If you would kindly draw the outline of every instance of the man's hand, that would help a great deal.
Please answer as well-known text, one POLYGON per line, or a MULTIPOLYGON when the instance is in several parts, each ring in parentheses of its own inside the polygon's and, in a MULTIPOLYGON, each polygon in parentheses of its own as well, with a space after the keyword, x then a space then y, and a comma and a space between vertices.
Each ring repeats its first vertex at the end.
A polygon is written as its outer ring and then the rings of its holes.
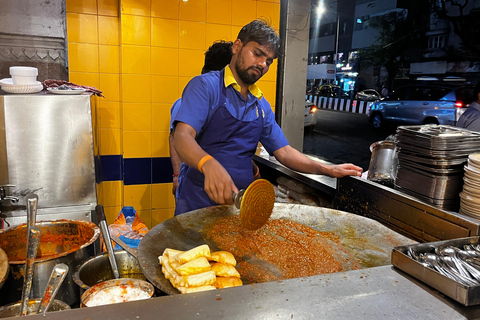
POLYGON ((174 176, 173 178, 173 182, 172 193, 175 197, 176 194, 176 189, 177 189, 179 184, 178 180, 178 176, 174 176))
POLYGON ((334 165, 330 166, 330 171, 328 175, 331 177, 337 178, 341 178, 347 176, 361 176, 363 171, 363 169, 362 168, 357 166, 350 163, 346 163, 344 164, 334 165))
POLYGON ((203 164, 202 168, 205 178, 204 187, 206 192, 210 199, 214 201, 219 204, 233 204, 232 192, 238 193, 238 190, 233 181, 231 177, 223 166, 215 159, 211 159, 203 164))

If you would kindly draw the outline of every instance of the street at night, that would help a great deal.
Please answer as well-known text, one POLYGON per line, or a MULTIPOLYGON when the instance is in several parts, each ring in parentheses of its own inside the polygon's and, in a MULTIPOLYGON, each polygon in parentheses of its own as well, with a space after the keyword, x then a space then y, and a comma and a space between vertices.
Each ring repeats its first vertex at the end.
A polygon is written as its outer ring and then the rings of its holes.
POLYGON ((316 114, 317 122, 313 133, 305 133, 304 140, 303 151, 305 154, 314 155, 333 163, 339 163, 350 162, 362 167, 364 171, 368 170, 371 154, 369 148, 372 143, 377 141, 384 140, 389 134, 394 134, 397 126, 391 125, 378 130, 374 128, 368 121, 368 117, 364 114, 358 114, 320 109, 316 114))

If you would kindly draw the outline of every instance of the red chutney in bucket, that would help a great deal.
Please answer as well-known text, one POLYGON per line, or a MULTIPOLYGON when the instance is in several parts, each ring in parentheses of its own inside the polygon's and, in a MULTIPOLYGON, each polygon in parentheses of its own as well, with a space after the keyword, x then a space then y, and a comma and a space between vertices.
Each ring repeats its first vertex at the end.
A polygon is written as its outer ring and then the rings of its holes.
MULTIPOLYGON (((91 244, 98 238, 100 232, 98 227, 94 223, 80 220, 58 220, 54 221, 42 221, 35 224, 40 228, 41 232, 39 247, 37 253, 36 262, 46 261, 67 255, 91 244)), ((26 259, 26 253, 27 249, 26 242, 27 225, 23 224, 16 227, 0 230, 0 247, 4 250, 8 257, 10 264, 24 264, 26 259)))

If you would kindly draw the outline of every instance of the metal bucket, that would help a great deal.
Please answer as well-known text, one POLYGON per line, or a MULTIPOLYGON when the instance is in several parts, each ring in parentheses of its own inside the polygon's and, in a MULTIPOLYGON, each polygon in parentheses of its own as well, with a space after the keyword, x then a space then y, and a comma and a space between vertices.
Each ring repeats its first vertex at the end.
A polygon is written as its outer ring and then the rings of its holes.
MULTIPOLYGON (((73 272, 73 280, 80 288, 80 294, 82 294, 91 287, 103 281, 114 279, 113 272, 111 268, 107 253, 103 253, 89 259, 78 265, 73 272)), ((146 280, 146 279, 140 267, 138 260, 130 254, 124 250, 116 250, 114 253, 120 275, 120 278, 132 278, 146 280)))
MULTIPOLYGON (((16 317, 20 316, 21 308, 21 302, 17 302, 0 307, 0 318, 16 317)), ((54 299, 51 304, 47 311, 48 312, 67 310, 71 309, 69 305, 62 301, 54 299)), ((35 313, 41 303, 42 299, 35 299, 33 300, 29 300, 28 305, 28 315, 35 313)))
POLYGON ((371 145, 370 150, 371 148, 372 153, 368 171, 367 179, 369 180, 388 185, 392 185, 395 180, 397 169, 398 163, 397 146, 396 142, 392 141, 380 141, 371 145))
MULTIPOLYGON (((118 300, 123 300, 124 302, 131 301, 135 300, 134 295, 129 296, 134 299, 129 301, 128 297, 129 290, 133 290, 142 291, 148 295, 148 298, 151 298, 154 293, 154 286, 148 282, 143 280, 127 278, 120 279, 116 279, 104 281, 97 284, 93 286, 89 289, 84 292, 81 297, 81 301, 80 308, 88 307, 88 303, 95 295, 100 293, 105 290, 106 297, 109 297, 111 301, 118 300), (108 291, 116 287, 121 289, 121 296, 114 297, 112 291, 108 292, 108 291)), ((102 301, 101 304, 95 305, 96 306, 107 304, 116 303, 109 301, 102 301)))
MULTIPOLYGON (((100 230, 94 223, 81 220, 59 220, 55 221, 43 221, 36 224, 41 230, 40 242, 36 258, 30 299, 42 297, 51 273, 55 265, 63 263, 69 267, 69 271, 55 298, 65 302, 71 306, 78 306, 80 302, 79 292, 72 278, 73 271, 76 266, 90 257, 94 254, 93 242, 99 237, 100 230)), ((0 246, 8 256, 10 265, 10 275, 0 293, 0 303, 4 304, 17 301, 21 299, 25 270, 26 246, 26 234, 27 226, 24 224, 19 226, 0 230, 0 246)))

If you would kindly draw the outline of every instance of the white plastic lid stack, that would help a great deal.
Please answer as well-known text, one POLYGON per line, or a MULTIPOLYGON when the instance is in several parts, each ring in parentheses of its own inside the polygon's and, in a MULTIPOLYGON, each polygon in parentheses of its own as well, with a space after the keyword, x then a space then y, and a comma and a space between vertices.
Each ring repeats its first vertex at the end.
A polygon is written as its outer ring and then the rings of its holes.
POLYGON ((35 84, 38 74, 38 69, 34 67, 14 66, 9 68, 10 75, 12 76, 13 84, 16 85, 35 84))

